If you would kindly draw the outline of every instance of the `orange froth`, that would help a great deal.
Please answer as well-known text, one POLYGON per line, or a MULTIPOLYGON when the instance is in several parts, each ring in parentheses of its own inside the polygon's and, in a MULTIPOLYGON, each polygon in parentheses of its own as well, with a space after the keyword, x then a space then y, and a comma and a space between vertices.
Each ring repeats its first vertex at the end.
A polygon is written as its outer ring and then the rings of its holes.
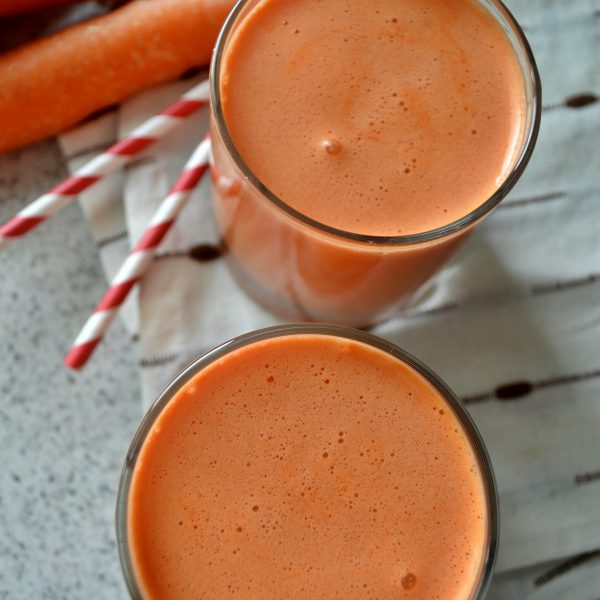
POLYGON ((129 499, 129 538, 138 579, 149 599, 235 598, 252 599, 358 598, 467 599, 479 575, 486 544, 487 524, 485 493, 475 456, 457 418, 439 393, 417 373, 394 357, 364 344, 339 338, 313 334, 286 336, 244 346, 202 370, 176 394, 157 419, 136 463, 129 499))
POLYGON ((224 115, 233 140, 249 167, 271 191, 291 206, 319 222, 347 231, 375 235, 404 235, 435 229, 467 215, 490 197, 509 174, 523 135, 525 103, 524 81, 511 42, 492 16, 474 0, 261 0, 239 26, 225 52, 221 88, 224 115))

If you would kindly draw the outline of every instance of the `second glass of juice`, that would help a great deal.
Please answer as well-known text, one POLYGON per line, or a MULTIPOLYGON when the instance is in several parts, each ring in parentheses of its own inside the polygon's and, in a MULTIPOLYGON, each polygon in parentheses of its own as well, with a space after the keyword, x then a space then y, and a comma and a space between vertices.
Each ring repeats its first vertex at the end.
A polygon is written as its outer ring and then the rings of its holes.
POLYGON ((483 598, 491 576, 497 545, 497 497, 489 460, 478 432, 460 401, 437 376, 412 356, 381 338, 338 325, 283 325, 243 335, 204 355, 176 378, 146 415, 128 451, 119 490, 117 532, 122 565, 132 598, 139 600, 176 600, 240 598, 246 600, 325 598, 364 599, 473 600, 483 598))
POLYGON ((529 44, 509 11, 497 0, 369 0, 294 0, 241 0, 228 18, 217 44, 211 69, 214 213, 228 252, 229 263, 240 284, 257 300, 282 316, 363 326, 378 322, 409 302, 417 289, 446 262, 476 224, 502 200, 523 172, 535 145, 540 118, 540 82, 529 44))

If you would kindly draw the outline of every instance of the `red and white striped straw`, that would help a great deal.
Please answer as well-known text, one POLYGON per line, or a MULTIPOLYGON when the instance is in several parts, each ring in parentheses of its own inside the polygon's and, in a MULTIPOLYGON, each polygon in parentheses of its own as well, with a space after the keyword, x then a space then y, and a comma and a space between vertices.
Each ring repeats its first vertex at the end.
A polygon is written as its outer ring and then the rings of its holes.
POLYGON ((63 182, 27 206, 9 221, 0 227, 0 251, 6 247, 16 239, 25 235, 74 200, 76 196, 130 160, 149 146, 169 133, 186 118, 208 103, 209 92, 208 81, 203 81, 182 96, 173 104, 135 128, 130 134, 84 165, 63 182))
POLYGON ((189 197, 208 168, 210 149, 210 141, 208 135, 197 147, 169 194, 161 203, 150 223, 116 275, 107 291, 93 313, 84 326, 64 360, 65 365, 73 369, 79 369, 84 366, 108 329, 117 312, 131 290, 147 271, 154 258, 156 249, 173 224, 177 216, 185 205, 189 197))

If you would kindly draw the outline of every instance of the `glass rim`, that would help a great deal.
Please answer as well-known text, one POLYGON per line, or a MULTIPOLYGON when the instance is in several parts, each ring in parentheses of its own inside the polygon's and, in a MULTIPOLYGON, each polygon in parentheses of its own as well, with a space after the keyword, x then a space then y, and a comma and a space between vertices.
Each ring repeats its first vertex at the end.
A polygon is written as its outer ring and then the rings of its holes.
MULTIPOLYGON (((209 83, 211 110, 218 133, 235 165, 252 187, 277 207, 293 218, 322 232, 344 239, 378 245, 390 245, 399 246, 435 240, 463 230, 481 219, 493 210, 510 191, 522 175, 531 157, 537 140, 541 118, 541 81, 533 53, 524 32, 512 14, 501 0, 476 0, 477 2, 491 4, 501 13, 504 20, 515 35, 523 53, 526 64, 522 69, 524 77, 529 77, 532 83, 532 115, 528 130, 522 137, 523 142, 522 147, 508 175, 492 195, 468 214, 450 223, 434 229, 409 235, 389 236, 362 234, 333 227, 306 215, 285 202, 274 193, 255 175, 241 155, 234 143, 227 126, 221 103, 220 82, 220 73, 224 49, 230 33, 240 13, 251 0, 239 0, 228 16, 218 36, 211 61, 209 83)), ((491 15, 498 21, 498 15, 491 15)))
POLYGON ((470 599, 483 599, 491 581, 498 549, 499 533, 499 514, 497 489, 491 462, 483 440, 472 418, 460 400, 438 375, 418 359, 388 340, 363 331, 340 325, 299 323, 278 325, 249 332, 229 340, 200 356, 178 374, 147 411, 131 441, 122 470, 118 487, 116 509, 116 538, 121 567, 131 598, 138 600, 144 599, 137 581, 131 557, 128 534, 128 514, 129 492, 137 459, 148 435, 162 411, 182 387, 200 371, 221 358, 243 347, 269 339, 297 335, 324 335, 360 342, 382 351, 406 364, 424 378, 444 399, 461 425, 477 461, 486 498, 487 522, 486 547, 481 562, 478 581, 471 593, 470 599))

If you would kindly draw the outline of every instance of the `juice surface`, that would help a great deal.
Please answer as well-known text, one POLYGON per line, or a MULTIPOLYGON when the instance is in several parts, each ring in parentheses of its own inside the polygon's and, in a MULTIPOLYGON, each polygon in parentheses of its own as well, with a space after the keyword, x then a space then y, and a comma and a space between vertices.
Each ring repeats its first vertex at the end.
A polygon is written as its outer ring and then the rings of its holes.
POLYGON ((129 534, 133 563, 147 599, 237 598, 252 599, 360 598, 463 599, 469 598, 485 553, 487 519, 484 488, 474 454, 460 424, 444 400, 428 382, 402 362, 361 342, 313 334, 278 337, 241 348, 203 369, 175 395, 158 418, 144 444, 133 474, 129 500, 129 534))
POLYGON ((433 230, 463 217, 489 198, 509 174, 523 135, 525 108, 524 82, 515 53, 505 33, 488 12, 471 0, 261 0, 242 21, 225 50, 222 69, 221 94, 226 123, 237 149, 254 174, 280 199, 311 218, 338 229, 370 235, 404 235, 433 230))

